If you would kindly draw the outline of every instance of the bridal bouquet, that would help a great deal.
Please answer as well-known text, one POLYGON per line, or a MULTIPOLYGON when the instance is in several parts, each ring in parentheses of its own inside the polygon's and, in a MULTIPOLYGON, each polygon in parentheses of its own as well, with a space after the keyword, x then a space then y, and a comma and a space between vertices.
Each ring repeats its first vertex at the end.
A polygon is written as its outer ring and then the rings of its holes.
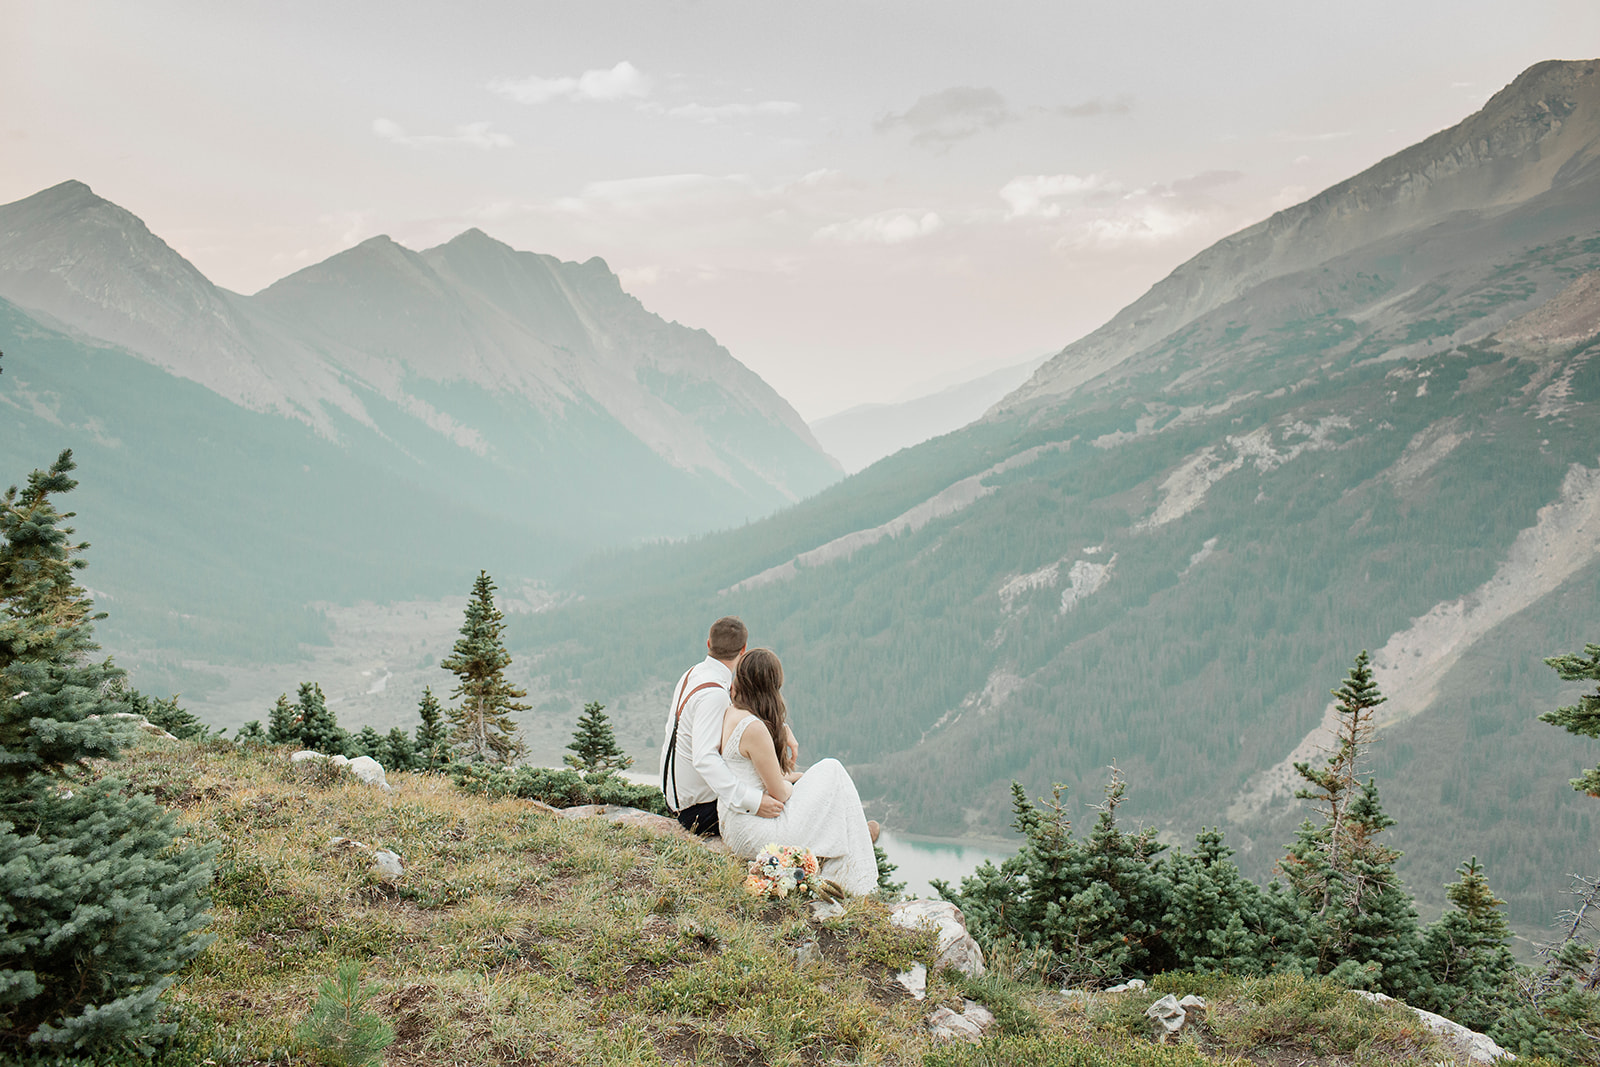
POLYGON ((744 887, 750 895, 770 899, 784 898, 795 892, 812 899, 837 900, 845 895, 838 883, 820 876, 820 863, 810 850, 797 847, 768 844, 750 864, 744 887))

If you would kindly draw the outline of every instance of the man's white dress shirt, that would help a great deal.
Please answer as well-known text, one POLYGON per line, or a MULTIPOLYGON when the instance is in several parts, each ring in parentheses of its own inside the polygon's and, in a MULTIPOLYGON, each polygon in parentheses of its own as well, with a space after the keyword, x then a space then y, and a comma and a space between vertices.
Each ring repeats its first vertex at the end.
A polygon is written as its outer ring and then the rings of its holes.
POLYGON ((667 747, 672 738, 676 710, 685 693, 690 693, 704 682, 716 682, 718 687, 702 689, 689 698, 676 725, 678 733, 676 753, 676 792, 674 796, 672 775, 666 775, 667 799, 677 811, 699 803, 725 800, 734 811, 755 815, 759 808, 764 791, 739 782, 728 769, 720 752, 724 714, 730 703, 731 670, 721 662, 709 656, 690 670, 686 680, 673 688, 659 766, 666 772, 667 747))

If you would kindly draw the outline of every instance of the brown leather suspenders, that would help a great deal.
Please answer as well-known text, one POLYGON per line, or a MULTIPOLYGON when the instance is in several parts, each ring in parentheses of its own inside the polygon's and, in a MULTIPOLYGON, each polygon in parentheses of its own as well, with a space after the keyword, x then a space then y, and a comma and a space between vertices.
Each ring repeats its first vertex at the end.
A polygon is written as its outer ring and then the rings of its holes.
MULTIPOLYGON (((662 770, 662 792, 668 811, 675 815, 680 810, 676 803, 678 799, 678 791, 676 779, 676 751, 679 725, 682 713, 689 699, 702 690, 709 688, 724 688, 719 682, 703 682, 683 695, 676 707, 672 734, 668 744, 666 756, 662 770), (672 791, 672 801, 666 801, 669 773, 671 777, 672 791)), ((681 690, 686 685, 693 668, 684 675, 677 689, 681 690)))

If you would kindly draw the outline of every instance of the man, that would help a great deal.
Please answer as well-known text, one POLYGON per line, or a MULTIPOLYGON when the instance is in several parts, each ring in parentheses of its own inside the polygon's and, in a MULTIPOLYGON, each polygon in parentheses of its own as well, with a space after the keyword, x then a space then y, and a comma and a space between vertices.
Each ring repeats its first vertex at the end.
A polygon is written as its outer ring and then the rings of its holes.
MULTIPOLYGON (((727 768, 719 751, 725 710, 729 707, 732 672, 747 644, 748 632, 741 620, 731 616, 718 619, 710 628, 707 644, 708 657, 689 670, 674 688, 661 757, 662 787, 669 805, 677 810, 679 823, 694 833, 710 836, 718 833, 717 799, 722 797, 734 811, 775 819, 783 810, 783 803, 752 786, 741 784, 727 768)), ((798 752, 791 733, 789 741, 798 752)))

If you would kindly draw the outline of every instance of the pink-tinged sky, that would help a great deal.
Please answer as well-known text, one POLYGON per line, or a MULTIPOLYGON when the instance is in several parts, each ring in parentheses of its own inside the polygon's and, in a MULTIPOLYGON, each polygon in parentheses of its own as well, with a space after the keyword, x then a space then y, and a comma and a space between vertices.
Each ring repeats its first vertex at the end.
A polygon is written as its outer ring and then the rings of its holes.
POLYGON ((380 232, 420 249, 475 226, 518 248, 579 260, 601 255, 650 310, 710 332, 811 419, 1054 351, 1097 326, 1198 249, 1462 119, 1531 63, 1600 55, 1600 3, 1550 0, 1352 0, 1339 4, 1172 0, 1087 5, 1059 0, 626 0, 476 3, 0 0, 0 203, 74 177, 133 212, 220 285, 247 293, 380 232))

